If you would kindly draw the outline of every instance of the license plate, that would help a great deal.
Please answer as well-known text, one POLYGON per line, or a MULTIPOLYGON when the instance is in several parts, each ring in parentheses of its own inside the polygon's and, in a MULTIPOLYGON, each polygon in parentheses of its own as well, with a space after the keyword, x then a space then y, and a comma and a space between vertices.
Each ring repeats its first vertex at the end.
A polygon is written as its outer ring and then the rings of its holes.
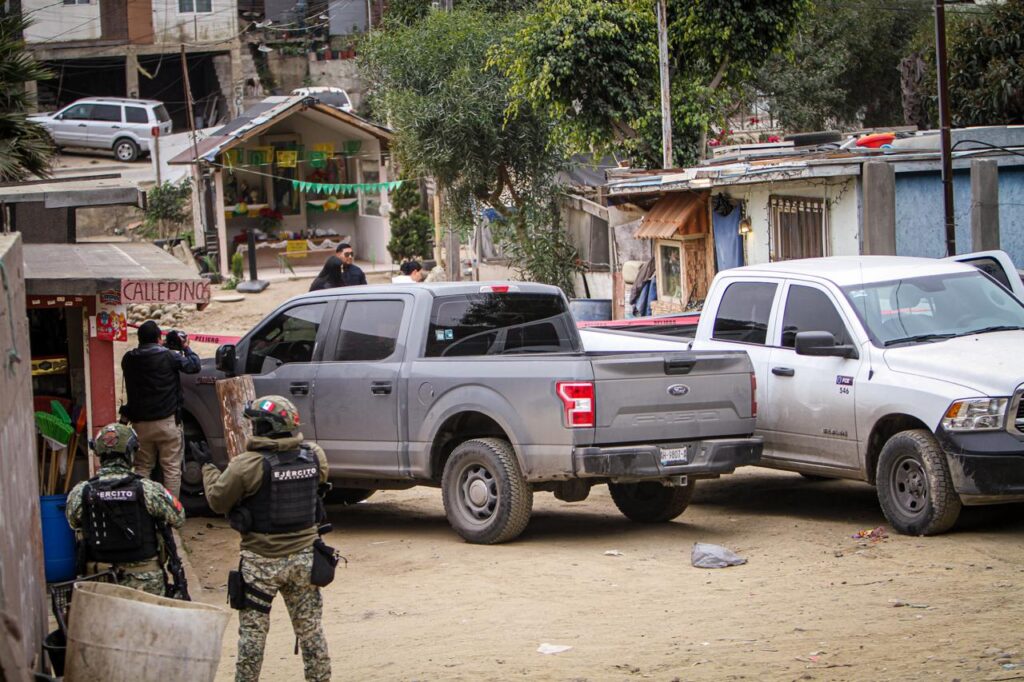
POLYGON ((662 448, 660 454, 660 461, 662 465, 675 465, 688 463, 689 446, 685 446, 680 448, 662 448))

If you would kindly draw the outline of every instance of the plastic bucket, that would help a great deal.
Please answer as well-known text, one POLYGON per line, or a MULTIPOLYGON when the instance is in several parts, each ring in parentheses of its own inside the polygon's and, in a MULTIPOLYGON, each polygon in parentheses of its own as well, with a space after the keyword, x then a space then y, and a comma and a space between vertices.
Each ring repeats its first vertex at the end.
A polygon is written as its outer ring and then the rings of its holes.
POLYGON ((65 664, 66 644, 66 639, 64 634, 60 629, 50 632, 45 638, 43 647, 46 652, 50 661, 53 674, 57 677, 63 676, 65 664))
POLYGON ((68 523, 65 514, 67 499, 67 494, 40 496, 40 509, 45 565, 45 577, 47 582, 61 582, 74 579, 76 575, 75 546, 75 536, 68 523))
POLYGON ((65 681, 72 682, 103 680, 107 682, 134 682, 140 680, 159 680, 163 682, 213 682, 219 663, 223 634, 231 615, 227 609, 200 603, 175 600, 112 584, 88 582, 75 584, 68 625, 65 681))
POLYGON ((605 299, 576 298, 570 299, 569 306, 570 312, 576 321, 600 321, 612 319, 612 299, 605 299))

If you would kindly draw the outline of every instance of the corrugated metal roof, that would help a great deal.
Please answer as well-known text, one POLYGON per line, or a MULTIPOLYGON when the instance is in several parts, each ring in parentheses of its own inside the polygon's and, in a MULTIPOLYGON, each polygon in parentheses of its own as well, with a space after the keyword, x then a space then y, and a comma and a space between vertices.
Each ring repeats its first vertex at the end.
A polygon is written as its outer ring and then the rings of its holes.
POLYGON ((636 238, 668 238, 678 235, 699 235, 708 233, 707 192, 693 192, 686 191, 669 194, 658 200, 642 220, 641 225, 636 234, 636 238))

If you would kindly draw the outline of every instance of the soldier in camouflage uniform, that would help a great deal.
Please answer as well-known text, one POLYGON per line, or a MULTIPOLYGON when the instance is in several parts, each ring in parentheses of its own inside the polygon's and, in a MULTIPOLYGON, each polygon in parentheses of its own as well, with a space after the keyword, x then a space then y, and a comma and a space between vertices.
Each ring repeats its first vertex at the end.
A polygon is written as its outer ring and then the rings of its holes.
POLYGON ((167 524, 178 529, 184 524, 185 516, 180 502, 162 485, 134 474, 132 470, 133 455, 140 445, 134 431, 126 425, 115 423, 101 428, 93 443, 93 448, 100 459, 100 468, 96 477, 76 485, 70 493, 67 501, 66 516, 71 527, 79 531, 86 558, 85 572, 92 573, 112 568, 117 571, 119 584, 160 596, 165 595, 165 576, 161 559, 162 548, 156 524, 167 524))
POLYGON ((278 396, 267 396, 248 403, 243 414, 253 422, 254 437, 247 443, 247 451, 234 458, 222 473, 211 463, 209 453, 192 453, 203 465, 204 489, 209 506, 218 513, 228 513, 233 527, 241 533, 240 570, 244 579, 244 603, 239 613, 239 640, 235 682, 258 681, 270 622, 269 613, 276 593, 281 592, 301 648, 306 680, 325 681, 331 678, 330 659, 321 621, 323 604, 320 588, 311 584, 313 544, 317 540, 318 506, 316 497, 318 485, 327 481, 329 467, 323 450, 315 443, 303 443, 298 412, 288 399, 278 396))

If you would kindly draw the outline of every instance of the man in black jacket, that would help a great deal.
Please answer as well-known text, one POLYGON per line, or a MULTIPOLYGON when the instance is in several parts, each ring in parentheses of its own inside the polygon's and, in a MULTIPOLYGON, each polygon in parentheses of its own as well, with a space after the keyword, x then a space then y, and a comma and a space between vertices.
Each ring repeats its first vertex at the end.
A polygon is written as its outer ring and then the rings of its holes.
POLYGON ((342 263, 341 286, 364 285, 368 283, 365 275, 361 268, 354 264, 354 251, 350 244, 346 243, 341 243, 336 248, 336 255, 340 258, 342 263))
POLYGON ((177 498, 180 493, 183 447, 179 411, 182 400, 180 373, 194 374, 200 372, 200 358, 190 349, 187 337, 183 339, 182 349, 178 351, 159 345, 161 330, 154 321, 146 321, 138 329, 139 346, 125 354, 121 364, 127 395, 127 403, 121 407, 122 416, 130 420, 138 436, 140 446, 135 458, 135 472, 149 478, 158 459, 163 475, 164 486, 177 498))

